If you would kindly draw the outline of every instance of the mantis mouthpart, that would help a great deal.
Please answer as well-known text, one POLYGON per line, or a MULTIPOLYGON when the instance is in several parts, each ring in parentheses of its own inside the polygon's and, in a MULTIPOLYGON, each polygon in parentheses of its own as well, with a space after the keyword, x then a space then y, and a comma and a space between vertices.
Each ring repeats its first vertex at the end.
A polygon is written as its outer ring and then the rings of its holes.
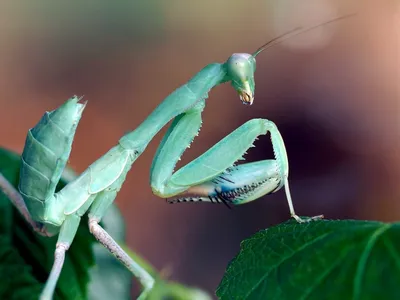
POLYGON ((252 54, 238 53, 231 55, 225 63, 211 63, 164 99, 144 121, 133 131, 123 136, 116 145, 57 193, 55 191, 70 154, 76 129, 86 105, 74 96, 52 112, 46 112, 37 125, 29 130, 22 156, 18 192, 0 175, 0 186, 36 232, 43 235, 50 236, 58 234, 53 267, 40 299, 52 299, 67 251, 73 241, 82 216, 87 213, 89 217, 88 225, 91 233, 102 244, 136 276, 143 286, 142 293, 138 299, 145 299, 154 285, 155 279, 128 255, 99 224, 108 209, 115 199, 136 159, 142 154, 153 137, 169 122, 173 120, 158 148, 151 166, 150 184, 154 194, 164 198, 177 197, 168 201, 169 203, 190 202, 207 202, 240 205, 277 191, 284 187, 291 216, 299 222, 321 219, 323 215, 304 219, 298 217, 294 210, 288 182, 289 164, 284 142, 279 130, 273 122, 266 119, 252 119, 235 130, 196 159, 174 172, 177 162, 199 132, 202 122, 201 117, 210 89, 228 81, 238 93, 243 104, 253 105, 255 87, 254 76, 256 65, 255 57, 265 49, 290 37, 343 18, 341 17, 304 30, 296 29, 268 42, 252 54), (259 136, 270 133, 275 158, 235 166, 259 136), (189 193, 193 196, 181 196, 189 193))

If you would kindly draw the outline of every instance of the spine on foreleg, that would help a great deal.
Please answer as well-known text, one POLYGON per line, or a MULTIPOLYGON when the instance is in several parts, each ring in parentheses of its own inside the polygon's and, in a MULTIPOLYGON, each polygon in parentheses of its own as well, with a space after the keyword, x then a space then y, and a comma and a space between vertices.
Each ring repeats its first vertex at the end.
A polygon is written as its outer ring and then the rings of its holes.
POLYGON ((21 158, 19 189, 33 218, 37 221, 43 221, 43 217, 45 210, 45 202, 52 197, 70 155, 73 140, 78 123, 80 119, 86 103, 78 103, 80 98, 74 96, 58 108, 50 112, 46 112, 36 126, 32 128, 28 131, 24 148, 21 158))

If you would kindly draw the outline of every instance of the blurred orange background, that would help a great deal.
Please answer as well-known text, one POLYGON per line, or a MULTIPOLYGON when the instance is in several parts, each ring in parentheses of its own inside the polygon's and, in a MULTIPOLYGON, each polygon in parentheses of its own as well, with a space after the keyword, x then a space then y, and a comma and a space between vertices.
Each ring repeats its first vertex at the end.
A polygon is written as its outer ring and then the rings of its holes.
MULTIPOLYGON (((291 169, 289 178, 295 207, 299 215, 314 215, 322 213, 328 218, 346 218, 394 221, 400 219, 400 120, 399 94, 400 66, 400 8, 397 1, 337 1, 307 0, 245 1, 227 0, 177 1, 133 1, 116 4, 103 0, 91 5, 85 4, 38 2, 25 4, 4 0, 0 6, 0 96, 2 125, 0 129, 1 146, 22 152, 27 130, 35 125, 45 111, 54 109, 74 94, 83 95, 89 101, 77 132, 70 162, 74 170, 81 171, 115 144, 123 134, 139 125, 159 102, 208 63, 225 61, 234 52, 252 52, 269 39, 297 26, 311 26, 344 14, 357 12, 357 16, 299 36, 267 50, 257 57, 255 103, 250 107, 243 107, 236 92, 227 84, 218 87, 210 93, 203 119, 202 131, 182 160, 182 165, 201 154, 227 134, 251 118, 268 118, 276 123, 285 140, 291 169)), ((134 165, 116 201, 126 219, 128 244, 158 268, 170 268, 172 279, 214 292, 228 263, 238 251, 240 241, 259 230, 287 220, 289 215, 285 194, 281 191, 254 202, 229 210, 224 205, 198 204, 169 205, 152 194, 149 182, 149 168, 165 127, 134 165)), ((246 157, 249 162, 273 157, 269 137, 262 137, 246 157)))

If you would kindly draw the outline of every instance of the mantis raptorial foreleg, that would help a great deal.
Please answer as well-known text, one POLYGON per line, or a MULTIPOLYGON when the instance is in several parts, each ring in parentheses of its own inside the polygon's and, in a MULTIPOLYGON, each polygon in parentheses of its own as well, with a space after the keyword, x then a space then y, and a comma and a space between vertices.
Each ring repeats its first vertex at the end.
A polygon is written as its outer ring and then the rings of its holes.
MULTIPOLYGON (((287 179, 289 170, 289 166, 284 142, 275 124, 267 119, 253 119, 244 124, 223 139, 202 155, 173 174, 173 168, 169 168, 172 162, 176 163, 180 156, 169 157, 170 162, 164 170, 164 181, 157 180, 151 181, 154 192, 163 197, 168 197, 179 189, 196 196, 178 198, 169 200, 169 203, 204 201, 238 205, 252 201, 262 196, 277 191, 284 185, 291 216, 299 222, 322 218, 322 216, 313 217, 304 220, 297 216, 294 210, 287 179), (240 159, 253 144, 259 135, 270 133, 274 152, 275 160, 266 160, 253 163, 243 164, 236 167, 231 166, 240 159)), ((190 115, 181 118, 178 123, 173 122, 170 136, 172 140, 168 140, 160 146, 159 152, 173 153, 172 148, 176 148, 176 140, 183 136, 184 130, 188 126, 190 115), (180 121, 184 124, 179 126, 180 121)), ((155 168, 151 178, 159 179, 161 172, 156 172, 158 166, 162 168, 157 156, 154 161, 155 168)))
POLYGON ((284 186, 291 216, 300 222, 321 218, 321 215, 304 220, 298 217, 294 210, 288 183, 289 164, 283 139, 274 123, 265 119, 253 119, 242 125, 203 154, 174 173, 176 163, 197 134, 201 125, 201 116, 209 91, 220 84, 230 82, 239 95, 243 104, 249 105, 253 103, 255 90, 254 75, 256 64, 255 58, 262 50, 280 41, 274 39, 252 54, 241 53, 232 55, 226 62, 209 64, 186 83, 169 95, 146 119, 138 128, 122 137, 118 143, 60 191, 56 193, 56 186, 69 157, 75 132, 85 105, 79 102, 80 98, 74 97, 57 109, 44 115, 39 123, 28 132, 25 147, 21 159, 21 169, 18 193, 0 179, 0 187, 8 194, 22 214, 35 230, 50 235, 59 233, 55 254, 55 261, 41 297, 42 300, 52 298, 62 267, 66 253, 74 238, 82 216, 88 212, 90 232, 139 279, 143 287, 140 299, 144 299, 154 284, 154 280, 150 274, 126 254, 123 250, 99 224, 106 211, 114 200, 135 160, 141 155, 155 135, 170 121, 174 119, 158 149, 151 168, 151 186, 154 193, 162 197, 179 197, 168 201, 172 203, 187 201, 207 201, 238 205, 255 200, 264 195, 275 192, 284 186), (266 160, 234 166, 235 162, 239 160, 253 144, 257 137, 270 132, 275 159, 266 160), (182 197, 183 192, 192 196, 182 197))

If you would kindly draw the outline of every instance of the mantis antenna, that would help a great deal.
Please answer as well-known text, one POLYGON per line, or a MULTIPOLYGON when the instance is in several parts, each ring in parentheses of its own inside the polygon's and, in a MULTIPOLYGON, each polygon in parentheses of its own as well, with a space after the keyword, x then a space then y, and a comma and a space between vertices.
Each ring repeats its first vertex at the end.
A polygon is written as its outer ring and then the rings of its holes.
POLYGON ((282 42, 293 37, 307 32, 317 28, 346 18, 352 17, 356 15, 356 13, 354 13, 335 18, 330 20, 319 24, 317 25, 305 28, 303 27, 297 27, 272 39, 257 49, 252 55, 254 58, 260 53, 264 50, 282 42))

